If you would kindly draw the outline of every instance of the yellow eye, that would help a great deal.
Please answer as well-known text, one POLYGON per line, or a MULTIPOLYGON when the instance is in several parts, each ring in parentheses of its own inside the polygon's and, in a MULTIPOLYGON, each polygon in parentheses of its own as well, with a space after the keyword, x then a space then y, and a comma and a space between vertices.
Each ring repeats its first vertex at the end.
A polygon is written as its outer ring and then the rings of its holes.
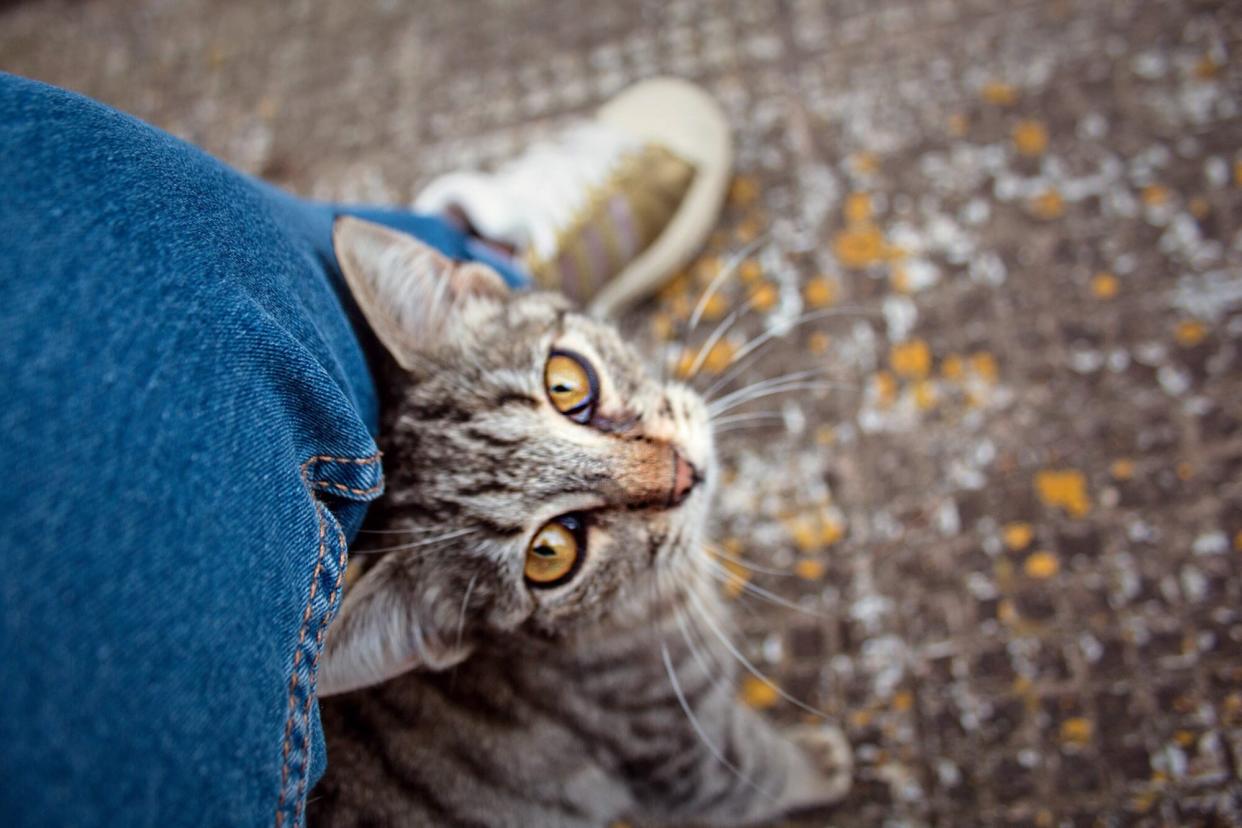
POLYGON ((545 389, 554 407, 560 412, 580 423, 587 423, 593 414, 597 395, 597 384, 594 372, 588 363, 576 354, 566 351, 553 351, 545 366, 545 389))
POLYGON ((581 535, 582 521, 570 514, 556 519, 543 526, 532 540, 527 550, 525 564, 525 577, 534 586, 552 586, 564 580, 573 572, 581 552, 582 542, 581 535))

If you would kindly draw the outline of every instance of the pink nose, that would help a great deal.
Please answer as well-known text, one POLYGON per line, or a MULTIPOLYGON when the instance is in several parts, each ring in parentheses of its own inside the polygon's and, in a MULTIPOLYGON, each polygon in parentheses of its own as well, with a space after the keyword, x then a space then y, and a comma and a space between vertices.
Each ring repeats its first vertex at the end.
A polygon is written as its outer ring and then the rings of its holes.
POLYGON ((675 456, 673 482, 670 498, 670 505, 676 506, 683 502, 700 479, 697 471, 693 465, 684 458, 680 452, 674 451, 675 456))

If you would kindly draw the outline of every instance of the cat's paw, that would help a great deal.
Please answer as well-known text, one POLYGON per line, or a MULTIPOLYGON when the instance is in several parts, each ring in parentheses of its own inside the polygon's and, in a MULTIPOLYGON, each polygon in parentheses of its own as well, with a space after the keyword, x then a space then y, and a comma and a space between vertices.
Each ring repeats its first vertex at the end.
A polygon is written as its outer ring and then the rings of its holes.
POLYGON ((800 725, 785 731, 785 736, 798 747, 806 760, 802 769, 792 777, 783 798, 789 812, 819 808, 836 803, 848 794, 853 782, 853 752, 847 738, 839 727, 829 724, 800 725))

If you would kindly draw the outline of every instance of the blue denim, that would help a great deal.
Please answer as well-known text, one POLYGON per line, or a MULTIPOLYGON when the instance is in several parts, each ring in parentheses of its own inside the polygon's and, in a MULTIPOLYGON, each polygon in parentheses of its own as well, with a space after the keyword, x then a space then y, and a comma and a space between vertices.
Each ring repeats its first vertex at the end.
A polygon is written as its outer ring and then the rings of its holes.
POLYGON ((6 385, 0 403, 0 465, 6 472, 0 511, 0 823, 6 825, 300 825, 308 791, 325 769, 325 753, 315 694, 315 673, 324 633, 339 604, 347 544, 384 482, 375 442, 379 403, 365 354, 371 340, 344 288, 330 244, 331 221, 343 210, 405 229, 457 258, 488 255, 453 227, 433 216, 309 203, 253 180, 147 124, 72 93, 0 73, 0 360, 6 385))

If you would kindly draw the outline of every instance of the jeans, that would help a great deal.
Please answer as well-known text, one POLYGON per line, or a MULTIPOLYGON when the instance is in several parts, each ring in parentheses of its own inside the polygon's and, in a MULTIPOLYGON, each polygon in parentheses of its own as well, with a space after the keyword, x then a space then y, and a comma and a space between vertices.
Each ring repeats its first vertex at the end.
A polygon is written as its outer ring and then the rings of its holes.
POLYGON ((0 821, 5 825, 297 825, 326 758, 315 693, 317 659, 340 599, 348 543, 384 482, 376 444, 377 396, 365 355, 373 343, 344 287, 329 241, 333 215, 347 211, 404 229, 459 259, 489 255, 457 229, 433 216, 305 202, 245 176, 147 124, 72 93, 0 73, 0 361, 6 386, 0 399, 0 459, 6 478, 0 506, 0 821))

